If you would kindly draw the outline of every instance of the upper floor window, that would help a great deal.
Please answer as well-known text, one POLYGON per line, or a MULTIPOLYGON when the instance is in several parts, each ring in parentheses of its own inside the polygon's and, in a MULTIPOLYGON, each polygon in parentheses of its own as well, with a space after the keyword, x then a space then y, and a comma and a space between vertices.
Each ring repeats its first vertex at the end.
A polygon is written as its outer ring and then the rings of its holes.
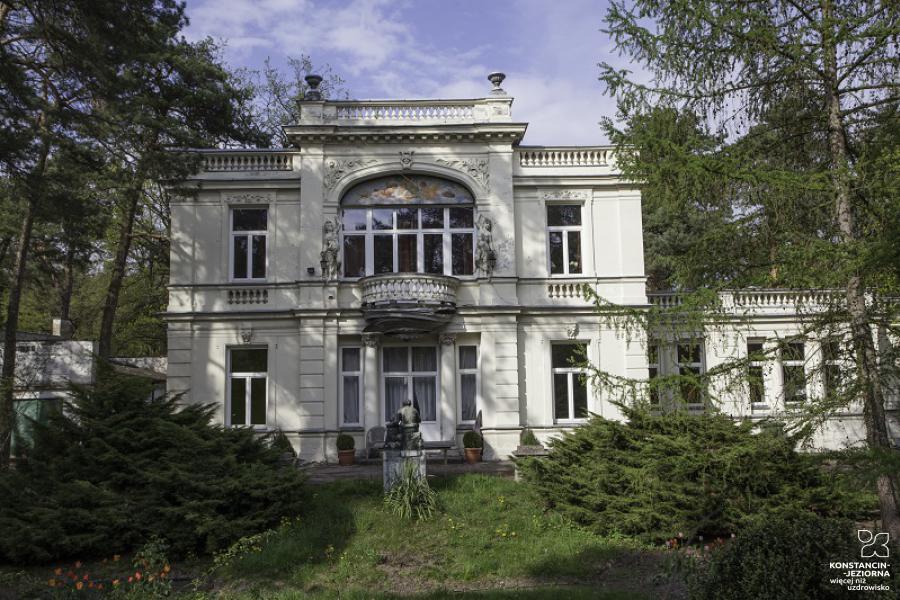
POLYGON ((252 280, 265 279, 266 275, 267 217, 267 208, 244 208, 231 210, 231 275, 233 280, 252 280))
POLYGON ((550 274, 582 274, 581 228, 582 224, 582 205, 554 204, 547 206, 547 216, 550 270, 550 274))
POLYGON ((385 273, 430 273, 442 275, 467 276, 474 274, 475 229, 474 224, 474 199, 468 191, 457 183, 429 176, 394 176, 361 183, 351 189, 343 198, 342 225, 343 272, 345 277, 357 277, 385 273))
POLYGON ((579 419, 584 419, 588 418, 587 384, 584 369, 579 365, 587 357, 587 345, 583 343, 561 343, 551 345, 551 363, 553 387, 554 415, 556 421, 567 421, 579 419))
POLYGON ((652 342, 648 344, 648 392, 651 408, 658 409, 660 405, 660 396, 658 386, 655 381, 660 375, 661 369, 660 358, 661 360, 659 344, 652 342))
POLYGON ((844 370, 845 366, 842 354, 841 342, 840 338, 834 337, 822 340, 821 344, 823 376, 824 390, 827 395, 831 396, 835 395, 840 391, 844 375, 844 370))
POLYGON ((231 348, 229 352, 228 409, 229 425, 265 425, 267 416, 267 348, 231 348))

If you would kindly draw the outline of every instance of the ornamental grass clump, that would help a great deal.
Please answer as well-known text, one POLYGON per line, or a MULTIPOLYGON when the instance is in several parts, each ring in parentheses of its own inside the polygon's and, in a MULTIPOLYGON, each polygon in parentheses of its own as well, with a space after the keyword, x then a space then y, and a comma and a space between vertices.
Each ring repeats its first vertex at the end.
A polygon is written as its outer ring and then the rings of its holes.
POLYGON ((436 495, 424 478, 420 476, 416 465, 411 462, 405 462, 399 475, 385 496, 384 502, 387 509, 394 514, 404 519, 414 518, 418 520, 427 520, 433 515, 437 507, 436 495))
POLYGON ((810 511, 824 516, 859 517, 873 506, 865 504, 865 498, 838 485, 838 478, 823 472, 815 457, 794 451, 795 441, 776 426, 756 430, 751 422, 737 422, 722 414, 690 415, 682 413, 654 415, 623 406, 627 422, 597 418, 549 443, 549 456, 542 459, 521 459, 518 464, 525 480, 536 489, 547 505, 598 534, 634 536, 655 544, 680 536, 691 544, 701 538, 729 537, 756 515, 810 511))
POLYGON ((297 471, 280 465, 281 451, 247 428, 224 428, 211 423, 216 405, 179 404, 177 398, 150 399, 150 387, 145 381, 109 374, 104 368, 94 389, 74 388, 64 410, 44 424, 35 424, 34 444, 15 469, 0 475, 0 562, 43 562, 71 557, 88 558, 137 548, 154 538, 166 544, 173 557, 211 553, 242 537, 275 526, 283 516, 295 516, 304 504, 304 481, 297 471))

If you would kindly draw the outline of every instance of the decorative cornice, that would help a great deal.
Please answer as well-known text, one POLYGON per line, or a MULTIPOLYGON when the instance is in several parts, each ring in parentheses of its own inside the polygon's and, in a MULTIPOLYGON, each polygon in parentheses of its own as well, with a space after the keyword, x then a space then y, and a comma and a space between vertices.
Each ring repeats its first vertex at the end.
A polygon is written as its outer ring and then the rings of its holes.
POLYGON ((490 192, 490 173, 487 159, 436 159, 436 163, 465 173, 480 183, 486 192, 490 192))
POLYGON ((333 189, 341 179, 350 173, 378 163, 377 159, 351 159, 347 160, 327 160, 325 167, 326 172, 324 179, 324 185, 327 190, 333 189))
POLYGON ((588 200, 588 191, 572 190, 552 190, 543 192, 543 200, 561 200, 584 201, 588 200))
POLYGON ((275 196, 274 192, 222 192, 222 201, 227 204, 269 204, 275 202, 275 196))

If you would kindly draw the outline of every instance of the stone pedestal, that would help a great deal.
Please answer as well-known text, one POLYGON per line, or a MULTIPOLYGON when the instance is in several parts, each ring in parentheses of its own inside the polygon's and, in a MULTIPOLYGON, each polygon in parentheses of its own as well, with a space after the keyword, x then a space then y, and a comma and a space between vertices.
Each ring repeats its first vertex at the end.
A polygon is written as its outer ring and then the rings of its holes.
POLYGON ((406 463, 410 463, 414 465, 419 478, 426 478, 426 459, 424 450, 383 450, 383 476, 384 490, 387 491, 391 488, 394 482, 403 472, 406 463))

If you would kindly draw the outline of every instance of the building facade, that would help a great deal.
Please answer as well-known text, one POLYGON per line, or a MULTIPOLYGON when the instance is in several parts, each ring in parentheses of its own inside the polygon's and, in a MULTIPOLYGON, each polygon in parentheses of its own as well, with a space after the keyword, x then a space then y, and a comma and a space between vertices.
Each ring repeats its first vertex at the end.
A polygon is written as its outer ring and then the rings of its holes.
MULTIPOLYGON (((335 439, 341 431, 353 435, 362 450, 367 430, 382 426, 407 397, 419 404, 425 440, 459 442, 463 433, 478 423, 484 436, 486 459, 506 458, 516 447, 521 429, 527 425, 542 439, 579 424, 591 413, 618 419, 618 407, 581 377, 571 358, 581 355, 611 375, 642 379, 667 366, 669 352, 602 323, 581 291, 585 285, 609 301, 636 308, 649 306, 645 287, 639 188, 620 177, 609 147, 537 147, 520 145, 527 126, 512 119, 512 100, 501 88, 502 76, 493 76, 494 89, 483 99, 418 101, 323 101, 314 90, 301 105, 300 123, 285 128, 293 149, 265 151, 203 151, 203 166, 172 202, 171 286, 168 312, 168 389, 189 401, 218 403, 218 417, 225 425, 283 430, 305 460, 335 460, 335 439)), ((770 340, 791 323, 765 306, 754 340, 770 340)), ((719 359, 711 344, 694 351, 693 368, 703 369, 719 359)), ((861 439, 853 422, 826 436, 831 444, 861 439)), ((767 410, 778 411, 779 381, 768 374, 767 410)), ((730 352, 746 351, 742 332, 735 328, 730 352)), ((777 309, 790 314, 789 297, 777 309)), ((671 364, 688 368, 676 355, 671 364)))

